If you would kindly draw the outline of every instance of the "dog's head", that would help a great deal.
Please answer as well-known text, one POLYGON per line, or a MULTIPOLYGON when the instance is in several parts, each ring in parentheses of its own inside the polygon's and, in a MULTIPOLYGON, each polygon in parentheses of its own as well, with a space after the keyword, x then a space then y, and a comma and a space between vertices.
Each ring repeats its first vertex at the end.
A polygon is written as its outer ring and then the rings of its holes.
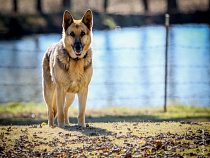
POLYGON ((89 10, 86 12, 81 20, 74 20, 70 13, 66 10, 64 13, 63 18, 63 42, 65 47, 68 51, 69 52, 71 57, 74 58, 83 58, 85 55, 90 46, 92 37, 92 30, 93 22, 93 18, 91 10, 89 10))

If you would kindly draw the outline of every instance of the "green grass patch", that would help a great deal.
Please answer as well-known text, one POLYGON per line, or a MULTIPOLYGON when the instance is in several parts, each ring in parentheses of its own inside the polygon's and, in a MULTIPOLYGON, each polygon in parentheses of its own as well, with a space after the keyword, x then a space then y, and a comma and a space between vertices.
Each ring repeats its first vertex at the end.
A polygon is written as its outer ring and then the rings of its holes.
POLYGON ((0 107, 0 112, 2 113, 6 112, 11 113, 30 112, 34 111, 32 112, 41 112, 47 109, 45 104, 38 103, 40 104, 32 103, 27 103, 15 102, 11 102, 6 104, 1 104, 0 107))
MULTIPOLYGON (((167 121, 184 121, 197 122, 199 121, 206 122, 210 121, 210 107, 190 106, 186 106, 178 103, 174 103, 167 106, 167 111, 165 114, 163 111, 163 107, 139 108, 140 109, 135 108, 121 107, 113 107, 101 109, 86 109, 86 123, 92 122, 90 123, 99 122, 130 122, 147 121, 149 120, 154 122, 167 121)), ((7 104, 2 104, 0 107, 0 125, 11 125, 9 124, 18 125, 27 125, 35 123, 47 122, 47 106, 43 103, 38 104, 32 103, 20 103, 12 102, 7 104)), ((78 109, 70 107, 69 112, 70 123, 77 123, 78 109)))

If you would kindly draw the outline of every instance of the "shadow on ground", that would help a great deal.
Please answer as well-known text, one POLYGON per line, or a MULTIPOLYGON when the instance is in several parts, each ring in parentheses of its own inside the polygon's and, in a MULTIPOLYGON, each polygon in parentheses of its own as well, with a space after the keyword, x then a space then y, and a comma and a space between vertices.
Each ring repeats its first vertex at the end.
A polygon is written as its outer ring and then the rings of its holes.
MULTIPOLYGON (((179 122, 180 121, 201 122, 205 122, 210 121, 210 116, 196 116, 184 117, 174 118, 172 117, 168 119, 163 119, 158 116, 152 115, 122 115, 118 116, 112 115, 107 115, 105 116, 100 116, 96 117, 86 116, 86 123, 97 123, 102 122, 100 123, 117 122, 145 122, 150 121, 154 122, 171 121, 175 121, 179 122)), ((0 121, 0 125, 24 125, 41 124, 42 122, 46 122, 47 124, 47 119, 39 118, 34 119, 30 118, 1 118, 0 121)), ((75 117, 69 117, 70 123, 72 123, 76 124, 77 122, 77 118, 75 117)), ((57 121, 54 122, 57 123, 57 121)))
POLYGON ((88 127, 85 128, 77 125, 75 125, 68 127, 65 128, 66 131, 73 131, 80 132, 85 135, 89 136, 93 136, 106 135, 112 135, 112 131, 107 130, 107 129, 95 127, 91 125, 88 124, 88 127))

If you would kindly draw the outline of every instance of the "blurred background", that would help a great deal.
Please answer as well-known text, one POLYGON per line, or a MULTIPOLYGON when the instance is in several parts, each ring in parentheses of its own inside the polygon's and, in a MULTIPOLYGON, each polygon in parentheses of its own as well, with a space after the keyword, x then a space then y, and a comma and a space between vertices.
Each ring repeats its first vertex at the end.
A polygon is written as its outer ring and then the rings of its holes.
MULTIPOLYGON (((188 105, 199 105, 205 107, 210 106, 210 30, 209 26, 210 18, 209 10, 210 0, 29 0, 0 0, 0 103, 16 102, 28 102, 43 103, 42 90, 41 64, 43 55, 49 45, 61 39, 62 25, 62 18, 64 10, 68 9, 75 19, 80 19, 87 9, 91 9, 94 15, 93 38, 92 46, 94 51, 93 61, 94 73, 90 84, 87 104, 87 108, 121 107, 122 106, 139 108, 161 106, 164 104, 165 88, 165 61, 166 39, 165 15, 167 12, 170 16, 170 23, 168 41, 168 46, 167 105, 176 102, 188 105)), ((77 107, 77 98, 73 105, 77 107)))

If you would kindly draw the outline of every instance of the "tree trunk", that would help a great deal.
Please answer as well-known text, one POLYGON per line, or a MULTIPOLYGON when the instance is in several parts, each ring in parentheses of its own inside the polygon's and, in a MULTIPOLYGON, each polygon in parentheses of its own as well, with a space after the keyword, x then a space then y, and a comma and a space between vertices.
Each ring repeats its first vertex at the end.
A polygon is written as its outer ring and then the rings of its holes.
POLYGON ((42 13, 42 7, 41 0, 37 0, 37 11, 40 13, 42 13))
POLYGON ((71 6, 71 0, 63 0, 63 8, 66 9, 70 10, 71 6))
POLYGON ((108 0, 104 0, 104 12, 107 12, 108 2, 108 0))
POLYGON ((144 11, 147 12, 148 10, 148 0, 143 0, 144 7, 144 11))
POLYGON ((169 13, 175 11, 177 11, 177 1, 175 0, 167 0, 167 12, 169 13))
POLYGON ((209 12, 210 10, 210 0, 209 1, 209 12))
POLYGON ((16 12, 18 11, 17 4, 17 0, 13 0, 13 11, 16 12))

